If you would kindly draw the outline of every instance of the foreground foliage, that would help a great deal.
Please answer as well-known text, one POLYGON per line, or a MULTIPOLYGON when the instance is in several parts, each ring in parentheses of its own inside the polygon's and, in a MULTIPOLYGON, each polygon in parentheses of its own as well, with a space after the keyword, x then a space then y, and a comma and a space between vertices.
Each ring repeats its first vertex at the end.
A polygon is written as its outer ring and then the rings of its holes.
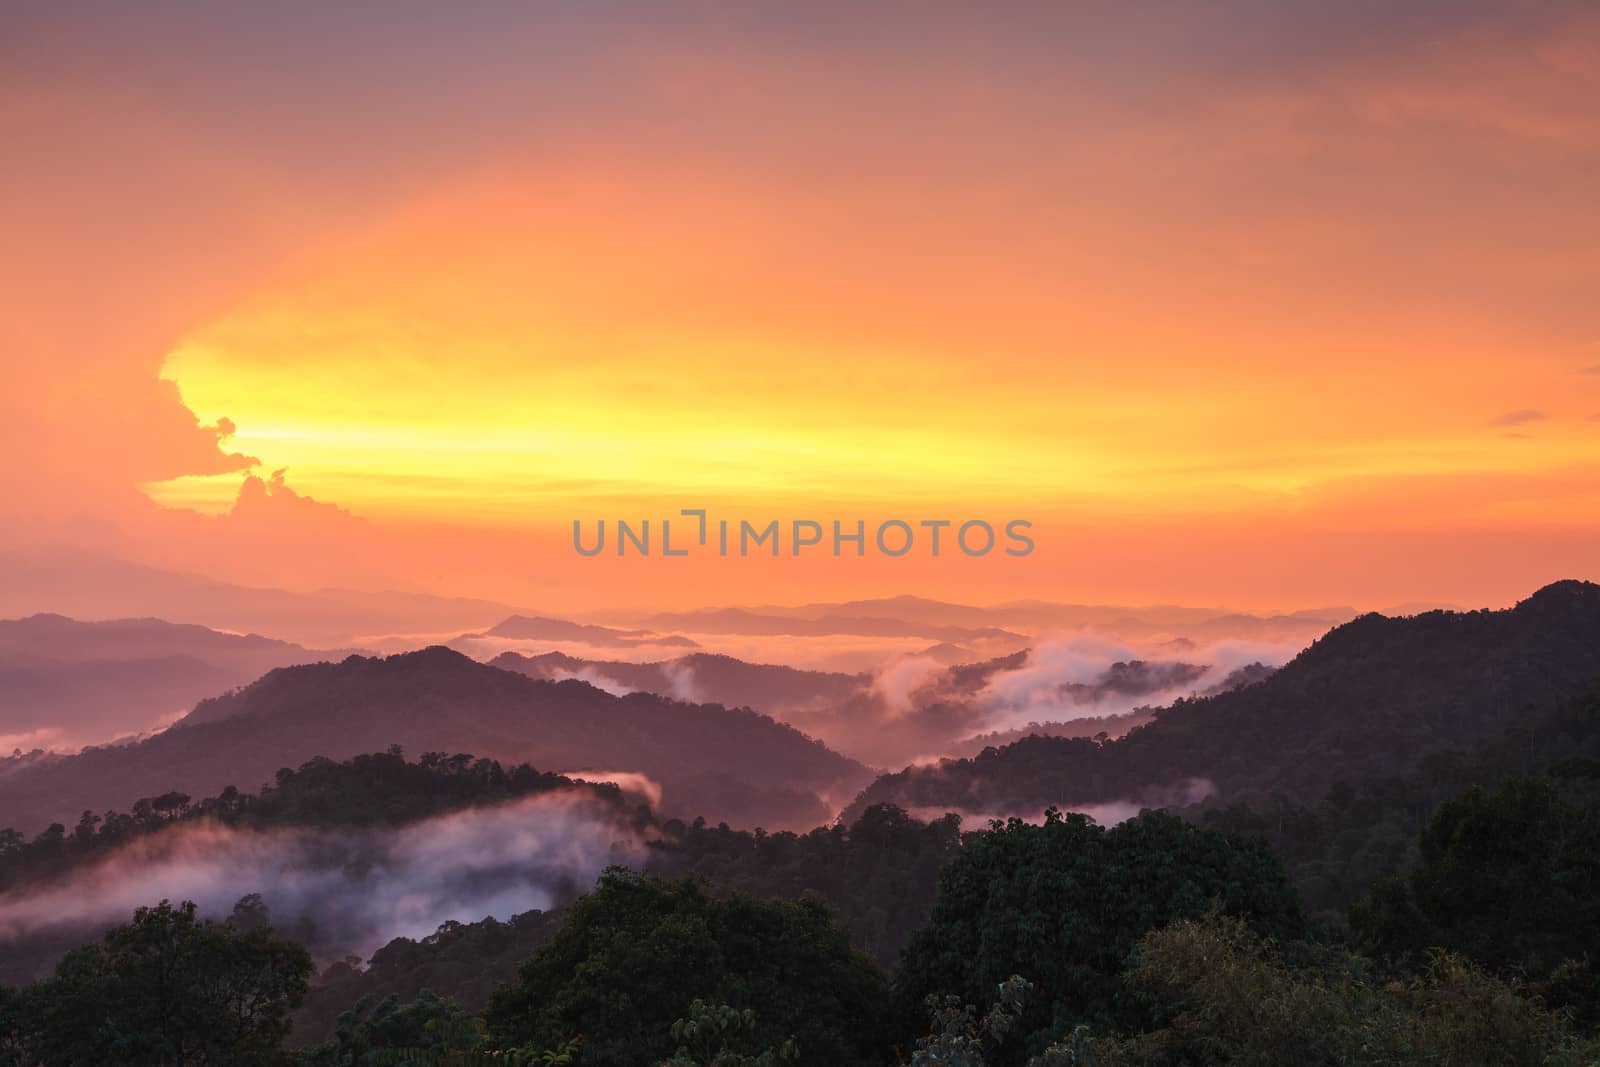
POLYGON ((838 1067, 885 1062, 889 987, 879 968, 852 946, 827 905, 818 899, 760 899, 740 894, 718 899, 693 880, 671 881, 614 868, 601 878, 596 889, 573 905, 560 932, 522 967, 518 980, 497 993, 485 1017, 495 1046, 552 1045, 577 1032, 584 1035, 583 1063, 636 1066, 676 1054, 673 1023, 693 1016, 694 1000, 755 1012, 750 1038, 756 1048, 779 1048, 792 1039, 798 1050, 797 1064, 838 1067))
POLYGON ((1554 778, 1511 779, 1493 794, 1475 788, 1440 807, 1420 839, 1421 862, 1407 875, 1381 882, 1367 899, 1352 909, 1352 922, 1370 949, 1385 956, 1414 960, 1425 957, 1432 946, 1455 951, 1503 974, 1527 976, 1544 984, 1546 997, 1569 1007, 1590 1025, 1600 1021, 1600 858, 1600 782, 1591 766, 1566 764, 1554 778))
MULTIPOLYGON (((306 994, 310 963, 303 949, 272 934, 259 898, 245 898, 227 923, 203 922, 190 904, 139 909, 132 922, 67 955, 48 978, 17 991, 0 987, 0 1067, 210 1067, 455 1067, 610 1064, 650 1067, 889 1067, 1160 1067, 1282 1064, 1561 1067, 1600 1063, 1595 958, 1600 931, 1600 784, 1595 765, 1576 757, 1542 778, 1504 778, 1496 790, 1469 789, 1439 807, 1418 839, 1414 869, 1380 885, 1352 911, 1354 942, 1305 920, 1281 865, 1265 844, 1150 811, 1110 829, 1051 810, 1040 826, 1016 820, 963 834, 954 818, 923 824, 891 808, 869 809, 854 826, 783 836, 672 826, 694 864, 767 879, 789 895, 817 885, 848 896, 847 871, 861 874, 871 895, 900 892, 905 873, 951 857, 925 893, 931 918, 912 938, 890 987, 883 971, 855 947, 837 913, 818 897, 751 896, 702 882, 613 869, 571 906, 502 923, 449 924, 431 939, 393 941, 363 971, 355 960, 325 970, 318 1045, 289 1052, 291 1013, 306 994), (459 988, 481 998, 469 1005, 446 994, 459 988)), ((350 783, 349 769, 313 768, 307 785, 323 772, 350 783)), ((872 911, 851 913, 872 930, 872 911)))
POLYGON ((965 1003, 980 1004, 1011 975, 1023 974, 1037 986, 998 1062, 1015 1063, 1083 1023, 1098 1028, 1135 1028, 1151 1020, 1151 999, 1121 983, 1120 975, 1137 942, 1147 931, 1184 917, 1205 914, 1218 900, 1229 913, 1247 916, 1265 930, 1284 937, 1298 933, 1302 922, 1296 898, 1274 857, 1258 842, 1201 829, 1164 813, 1148 812, 1108 830, 1079 815, 1062 815, 1052 809, 1041 826, 1014 819, 976 838, 943 872, 930 924, 911 940, 896 979, 896 1000, 903 1033, 920 1025, 927 995, 955 995, 965 1003))
POLYGON ((1165 1067, 1182 1064, 1228 1064, 1240 1067, 1271 1067, 1291 1063, 1315 1067, 1438 1065, 1461 1067, 1578 1067, 1596 1062, 1600 1043, 1575 1038, 1563 1020, 1517 990, 1456 956, 1435 952, 1422 972, 1409 980, 1387 980, 1365 959, 1340 951, 1297 944, 1281 951, 1251 932, 1241 920, 1216 915, 1181 922, 1147 935, 1127 980, 1133 985, 1157 991, 1179 1009, 1164 1026, 1128 1038, 1097 1041, 1093 1061, 1101 1067, 1165 1067))
POLYGON ((110 930, 101 942, 75 949, 63 959, 52 977, 9 997, 0 1016, 10 1022, 4 1040, 14 1063, 70 1067, 197 1067, 216 1064, 263 1067, 294 1062, 280 1047, 289 1029, 288 1013, 304 994, 312 964, 305 950, 262 929, 242 931, 229 924, 201 921, 192 902, 175 907, 166 902, 138 910, 129 924, 110 930))

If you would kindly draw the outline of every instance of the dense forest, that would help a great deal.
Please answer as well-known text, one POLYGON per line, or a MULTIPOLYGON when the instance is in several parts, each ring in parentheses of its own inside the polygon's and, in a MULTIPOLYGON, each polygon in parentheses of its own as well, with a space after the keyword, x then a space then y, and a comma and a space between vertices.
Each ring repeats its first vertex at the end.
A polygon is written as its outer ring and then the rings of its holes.
POLYGON ((0 1065, 376 1064, 887 1065, 1022 1067, 1214 1064, 1579 1065, 1600 1056, 1600 677, 1595 587, 1563 582, 1508 612, 1354 620, 1265 681, 1163 710, 1125 738, 1027 738, 931 774, 965 800, 1056 796, 1062 784, 1111 796, 1129 768, 1209 769, 1225 789, 1178 810, 1143 812, 1108 826, 1046 805, 1026 819, 921 818, 879 797, 904 794, 910 775, 881 780, 839 821, 803 832, 748 830, 664 816, 635 793, 475 756, 385 751, 282 769, 257 791, 227 788, 201 800, 173 790, 36 832, 0 831, 0 895, 39 901, 124 849, 207 826, 243 831, 431 832, 440 817, 503 810, 543 798, 578 798, 630 846, 596 882, 561 882, 548 903, 501 920, 462 915, 424 936, 397 936, 358 957, 329 956, 315 930, 276 912, 269 893, 248 893, 215 915, 182 900, 152 900, 112 922, 10 938, 0 982, 0 1065))
POLYGON ((201 921, 190 908, 154 906, 95 945, 70 952, 47 978, 4 996, 7 1056, 18 1063, 121 1062, 349 1063, 466 1063, 485 1053, 603 1063, 707 1062, 1267 1063, 1297 1044, 1389 1043, 1394 1063, 1580 1063, 1595 1017, 1600 917, 1591 888, 1600 876, 1600 764, 1571 753, 1594 739, 1600 705, 1592 695, 1532 718, 1522 746, 1482 745, 1482 760, 1504 753, 1491 789, 1471 785, 1440 805, 1409 846, 1410 869, 1368 886, 1340 925, 1308 918, 1268 835, 1228 833, 1152 812, 1106 830, 1076 815, 962 831, 958 816, 923 823, 892 807, 873 807, 852 825, 773 834, 658 820, 615 790, 462 756, 378 754, 286 771, 262 794, 154 798, 84 831, 10 842, 0 869, 10 886, 51 878, 131 835, 205 818, 253 825, 389 823, 546 790, 577 788, 624 807, 651 842, 647 874, 614 873, 569 906, 507 920, 449 924, 421 942, 399 938, 366 961, 337 961, 314 975, 303 949, 273 934, 261 903, 244 900, 225 923, 201 921), (1200 1053, 1239 1040, 1223 1020, 1245 1009, 1215 983, 1194 980, 1198 957, 1221 959, 1264 998, 1249 1017, 1278 1013, 1253 1049, 1200 1053), (146 990, 149 951, 175 952, 174 967, 197 967, 193 1004, 169 1016, 166 985, 146 990), (248 989, 253 1013, 218 1029, 221 1006, 203 1001, 217 985, 248 989), (100 1036, 80 1025, 94 998, 114 996, 131 1007, 100 1036), (1551 756, 1548 775, 1518 773, 1551 756))
POLYGON ((1264 681, 1210 696, 1179 700, 1119 739, 1032 737, 972 757, 909 768, 876 780, 857 800, 846 818, 874 803, 892 803, 910 810, 1032 813, 1047 806, 1097 804, 1134 796, 1151 787, 1197 777, 1207 779, 1224 797, 1253 799, 1279 792, 1302 799, 1320 798, 1341 782, 1349 786, 1411 772, 1419 754, 1470 746, 1501 731, 1516 712, 1553 705, 1600 675, 1600 585, 1566 580, 1545 587, 1509 611, 1438 612, 1399 618, 1365 615, 1330 631, 1264 681))
POLYGON ((617 697, 582 682, 538 680, 488 666, 441 646, 383 658, 359 657, 273 670, 243 689, 200 702, 179 725, 135 745, 99 747, 0 776, 0 807, 8 824, 30 834, 52 822, 76 819, 83 809, 101 811, 126 805, 132 798, 177 790, 194 795, 211 795, 231 784, 250 791, 280 769, 320 757, 342 759, 399 744, 409 751, 473 751, 564 772, 629 770, 647 776, 661 787, 664 810, 690 818, 707 811, 741 812, 750 825, 812 827, 831 813, 820 794, 855 792, 871 778, 869 770, 783 723, 749 709, 685 703, 643 692, 617 697))
POLYGON ((45 979, 0 994, 0 1064, 465 1064, 469 1063, 716 1064, 1067 1064, 1296 1063, 1588 1064, 1597 1056, 1593 946, 1600 943, 1592 886, 1600 868, 1600 796, 1587 780, 1513 778, 1491 793, 1474 787, 1439 808, 1419 840, 1420 863, 1357 902, 1349 934, 1311 921, 1267 844, 1151 811, 1107 830, 1080 816, 1049 812, 1041 825, 1015 820, 968 834, 938 872, 930 911, 891 970, 859 950, 837 911, 818 895, 753 895, 707 881, 614 869, 565 909, 488 927, 443 929, 425 946, 390 945, 366 972, 417 972, 420 954, 442 986, 479 979, 472 1006, 428 986, 365 993, 309 1046, 295 1039, 296 1014, 322 990, 351 985, 350 963, 315 977, 310 956, 246 905, 224 922, 202 920, 191 905, 156 904, 64 958, 45 979), (491 990, 474 971, 493 962, 504 976, 491 990))

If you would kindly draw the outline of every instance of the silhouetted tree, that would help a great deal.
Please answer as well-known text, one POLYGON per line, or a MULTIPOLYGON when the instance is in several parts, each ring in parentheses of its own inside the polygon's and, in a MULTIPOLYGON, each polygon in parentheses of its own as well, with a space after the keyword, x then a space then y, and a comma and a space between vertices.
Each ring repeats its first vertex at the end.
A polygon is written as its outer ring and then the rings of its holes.
POLYGON ((694 1000, 756 1014, 749 1036, 753 1048, 776 1049, 792 1038, 798 1050, 797 1064, 837 1067, 883 1063, 887 1052, 888 991, 885 979, 871 961, 852 947, 828 906, 814 898, 799 900, 760 899, 741 894, 718 899, 693 880, 670 881, 613 868, 602 877, 595 891, 577 900, 557 935, 522 967, 518 981, 497 993, 485 1018, 495 1045, 553 1047, 576 1032, 584 1036, 583 1063, 637 1066, 671 1056, 678 1048, 671 1031, 675 1021, 691 1017, 694 1000))
POLYGON ((229 924, 199 921, 192 902, 175 907, 166 902, 136 911, 131 923, 109 930, 102 941, 73 950, 60 963, 53 976, 21 991, 15 1028, 33 1060, 51 1067, 211 1067, 265 1067, 293 1062, 280 1046, 289 1029, 288 1014, 305 992, 312 964, 305 950, 262 929, 242 933, 229 924))
POLYGON ((1034 1051, 1081 1023, 1126 1028, 1149 1022, 1149 999, 1123 986, 1119 977, 1140 936, 1175 919, 1204 914, 1217 902, 1230 914, 1244 915, 1276 935, 1293 935, 1303 923, 1297 900, 1277 861, 1260 841, 1204 830, 1164 813, 1146 812, 1107 831, 1080 814, 1063 815, 1051 808, 1041 826, 1014 819, 974 838, 943 870, 930 924, 911 939, 896 977, 896 999, 902 1034, 921 1033, 928 995, 954 995, 971 1004, 987 1004, 992 991, 1014 974, 1033 981, 1036 993, 1024 1008, 1018 1040, 1008 1041, 995 1061, 1021 1063, 1025 1045, 1034 1051))

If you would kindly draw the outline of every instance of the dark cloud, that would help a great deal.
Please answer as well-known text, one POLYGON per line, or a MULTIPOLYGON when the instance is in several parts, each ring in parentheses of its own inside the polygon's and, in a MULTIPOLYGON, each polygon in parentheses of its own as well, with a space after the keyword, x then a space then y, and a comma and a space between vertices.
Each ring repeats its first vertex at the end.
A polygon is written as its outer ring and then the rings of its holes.
POLYGON ((1548 416, 1541 411, 1533 409, 1518 409, 1503 414, 1490 421, 1492 426, 1508 427, 1525 425, 1530 423, 1546 421, 1548 416))
POLYGON ((223 445, 237 432, 232 419, 222 417, 213 425, 204 425, 183 402, 176 383, 166 379, 156 379, 154 402, 147 408, 145 421, 136 428, 130 426, 130 436, 139 435, 140 466, 134 473, 138 481, 162 481, 186 475, 215 475, 247 470, 260 464, 256 457, 227 451, 223 445))

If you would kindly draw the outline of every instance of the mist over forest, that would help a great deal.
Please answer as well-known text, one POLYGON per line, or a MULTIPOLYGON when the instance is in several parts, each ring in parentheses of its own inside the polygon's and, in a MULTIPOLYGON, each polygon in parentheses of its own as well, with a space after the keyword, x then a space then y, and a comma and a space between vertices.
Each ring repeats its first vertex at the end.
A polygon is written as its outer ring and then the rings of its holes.
MULTIPOLYGON (((269 1044, 307 1063, 345 1062, 353 1043, 430 1063, 497 1048, 621 1063, 674 1055, 673 1025, 690 1019, 759 1054, 869 1064, 976 1040, 995 1064, 1095 1055, 1130 1064, 1200 1038, 1188 1010, 1220 1021, 1203 981, 1174 978, 1204 950, 1263 986, 1335 982, 1350 1017, 1317 1024, 1361 1030, 1367 998, 1389 996, 1354 966, 1418 983, 1362 1041, 1412 1042, 1441 1003, 1498 997, 1539 1033, 1540 1057, 1583 1040, 1593 1020, 1593 902, 1574 880, 1600 871, 1593 803, 1600 797, 1600 586, 1562 581, 1503 611, 1352 617, 1301 641, 1273 620, 1190 618, 1199 641, 1175 629, 1140 633, 1127 609, 1026 636, 1024 647, 876 647, 868 670, 825 670, 804 650, 791 663, 743 661, 703 629, 674 648, 668 631, 517 622, 410 651, 318 657, 252 638, 272 654, 302 659, 204 699, 160 729, 74 749, 35 747, 0 761, 0 795, 15 824, 0 831, 0 970, 21 1042, 56 1041, 44 1019, 88 966, 100 982, 124 983, 121 939, 159 935, 305 955, 279 999, 269 1044), (593 999, 672 972, 704 977, 629 993, 653 1006, 622 1018, 593 999), (1017 937, 1035 913, 1057 932, 1040 944, 1017 937), (972 1006, 971 1016, 922 1006, 926 996, 972 1006), (692 923, 694 938, 668 937, 655 923, 692 923), (627 929, 633 955, 603 947, 627 929), (1263 937, 1294 952, 1264 956, 1263 937)), ((234 640, 203 627, 34 617, 3 624, 10 662, 141 662, 158 653, 200 659, 234 640)), ((923 620, 956 608, 897 603, 923 620)), ((861 634, 826 635, 828 657, 861 634)))

